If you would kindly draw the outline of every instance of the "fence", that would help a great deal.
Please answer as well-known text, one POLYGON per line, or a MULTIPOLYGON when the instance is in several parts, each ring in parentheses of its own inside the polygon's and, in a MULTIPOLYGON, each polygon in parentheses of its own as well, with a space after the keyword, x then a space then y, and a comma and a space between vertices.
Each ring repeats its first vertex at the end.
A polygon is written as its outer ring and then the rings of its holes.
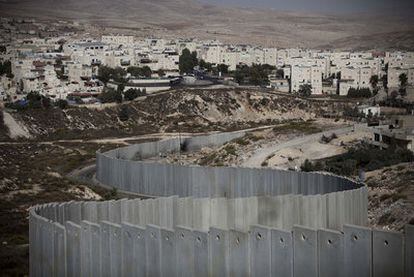
MULTIPOLYGON (((414 276, 414 226, 406 225, 405 234, 376 230, 354 225, 344 225, 342 232, 322 228, 317 229, 294 225, 291 230, 266 226, 266 223, 246 222, 249 226, 248 230, 236 230, 231 223, 225 228, 214 227, 214 223, 204 226, 201 231, 191 226, 197 226, 195 215, 199 212, 194 211, 192 223, 186 222, 185 215, 179 212, 178 197, 155 199, 159 207, 163 207, 164 212, 154 212, 154 200, 126 200, 99 202, 72 202, 60 204, 54 203, 30 208, 30 276, 296 276, 414 276)), ((246 215, 235 213, 235 221, 241 220, 246 215)), ((216 224, 226 226, 224 222, 216 224)))

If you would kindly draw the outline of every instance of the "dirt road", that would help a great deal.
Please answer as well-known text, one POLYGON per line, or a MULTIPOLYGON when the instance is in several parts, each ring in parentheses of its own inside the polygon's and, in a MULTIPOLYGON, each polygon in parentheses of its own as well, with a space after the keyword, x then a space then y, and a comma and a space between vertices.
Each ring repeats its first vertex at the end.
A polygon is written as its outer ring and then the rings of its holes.
POLYGON ((281 143, 272 143, 265 145, 261 148, 253 152, 250 157, 249 157, 240 165, 246 167, 261 167, 262 162, 266 160, 267 157, 285 148, 301 146, 305 147, 308 143, 319 140, 322 135, 328 136, 334 133, 338 135, 341 135, 349 133, 353 131, 355 127, 346 127, 342 128, 328 130, 326 131, 300 137, 281 143))

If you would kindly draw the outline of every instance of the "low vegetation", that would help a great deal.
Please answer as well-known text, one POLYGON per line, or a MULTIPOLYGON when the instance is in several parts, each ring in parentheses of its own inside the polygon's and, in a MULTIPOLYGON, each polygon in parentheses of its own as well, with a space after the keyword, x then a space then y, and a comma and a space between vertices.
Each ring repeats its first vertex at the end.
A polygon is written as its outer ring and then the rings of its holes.
POLYGON ((138 89, 131 89, 133 88, 126 90, 124 93, 124 99, 128 101, 131 101, 137 98, 138 97, 145 96, 147 95, 145 89, 144 90, 138 89))
POLYGON ((352 176, 358 174, 358 170, 361 169, 368 171, 376 170, 384 167, 406 162, 414 162, 414 154, 410 151, 405 149, 399 148, 380 149, 366 144, 363 144, 359 146, 351 148, 347 153, 340 155, 321 161, 313 162, 306 160, 301 166, 301 170, 306 172, 313 171, 328 171, 339 175, 352 176))
POLYGON ((236 82, 242 85, 267 86, 269 83, 268 75, 276 68, 266 64, 262 65, 256 64, 251 65, 253 66, 242 65, 237 67, 235 71, 232 74, 236 82))
POLYGON ((282 124, 273 128, 274 133, 279 133, 284 134, 294 132, 300 132, 305 134, 309 134, 321 132, 323 130, 315 125, 312 121, 293 121, 283 124, 282 124))
POLYGON ((359 89, 354 88, 350 88, 348 91, 347 97, 350 98, 368 98, 372 97, 372 93, 370 89, 368 88, 357 88, 359 89))
POLYGON ((0 150, 0 221, 4 223, 0 225, 0 276, 28 276, 28 208, 37 204, 53 202, 64 202, 73 200, 104 199, 111 199, 118 198, 118 191, 113 191, 85 183, 79 182, 65 175, 78 167, 87 165, 94 162, 95 153, 99 149, 104 151, 121 146, 116 144, 74 143, 61 142, 50 144, 28 143, 1 145, 0 150), (24 152, 24 158, 21 157, 24 152))

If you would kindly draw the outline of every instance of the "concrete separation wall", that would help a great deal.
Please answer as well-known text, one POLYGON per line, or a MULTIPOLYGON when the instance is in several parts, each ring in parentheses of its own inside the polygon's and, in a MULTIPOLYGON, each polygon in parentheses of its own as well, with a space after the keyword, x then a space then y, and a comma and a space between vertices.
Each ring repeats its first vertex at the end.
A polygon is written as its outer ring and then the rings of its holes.
MULTIPOLYGON (((163 164, 155 162, 141 160, 162 154, 179 151, 181 141, 177 138, 155 142, 151 142, 125 147, 102 153, 97 153, 97 178, 102 184, 117 188, 124 191, 153 196, 166 196, 177 195, 181 197, 193 196, 198 198, 207 197, 221 197, 232 198, 256 196, 274 196, 288 194, 314 195, 340 191, 360 189, 363 185, 342 177, 318 173, 311 173, 254 168, 218 167, 186 166, 175 164, 163 164)), ((182 143, 188 152, 207 146, 217 146, 245 135, 244 131, 243 132, 225 133, 183 139, 182 143)))
MULTIPOLYGON (((259 224, 252 224, 243 230, 237 230, 231 226, 218 228, 210 224, 203 230, 187 225, 179 226, 180 219, 161 225, 151 224, 157 214, 161 218, 161 212, 153 212, 146 220, 136 216, 144 205, 152 205, 151 200, 120 200, 96 203, 98 206, 87 206, 88 202, 77 202, 37 206, 30 209, 30 276, 37 276, 322 276, 411 276, 411 266, 414 262, 412 251, 412 241, 414 240, 413 225, 408 225, 404 234, 371 229, 353 225, 343 225, 343 232, 322 228, 311 228, 295 224, 290 230, 259 224), (117 219, 112 221, 106 216, 96 218, 95 222, 88 221, 86 217, 76 218, 76 208, 96 210, 100 206, 108 208, 108 215, 115 213, 115 218, 125 213, 118 211, 116 202, 130 211, 126 221, 119 224, 117 219), (69 206, 69 216, 65 218, 63 224, 56 215, 62 210, 66 211, 65 206, 69 206)), ((160 202, 173 202, 181 200, 177 197, 155 199, 160 202)), ((175 209, 169 214, 174 217, 175 209)))
MULTIPOLYGON (((118 201, 53 203, 30 208, 30 276, 334 276, 344 272, 345 276, 403 276, 398 274, 412 271, 413 254, 410 247, 403 246, 403 235, 367 229, 367 190, 364 185, 346 178, 320 173, 307 173, 269 169, 187 166, 144 161, 143 159, 178 150, 194 151, 206 146, 220 145, 245 135, 244 131, 181 139, 173 139, 139 144, 97 154, 97 179, 104 184, 121 190, 158 197, 154 199, 122 199, 118 201)), ((408 226, 404 240, 412 246, 413 238, 412 226, 408 226)))

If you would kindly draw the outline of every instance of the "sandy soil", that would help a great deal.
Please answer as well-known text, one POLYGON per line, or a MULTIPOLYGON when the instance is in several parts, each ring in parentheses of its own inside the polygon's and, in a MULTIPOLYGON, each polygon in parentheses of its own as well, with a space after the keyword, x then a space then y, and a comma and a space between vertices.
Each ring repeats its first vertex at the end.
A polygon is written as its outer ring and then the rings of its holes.
POLYGON ((30 138, 31 136, 25 125, 21 123, 16 121, 13 116, 12 116, 7 112, 3 111, 4 124, 8 127, 9 133, 10 138, 14 139, 19 138, 30 138))
POLYGON ((371 137, 369 133, 363 131, 347 132, 343 134, 340 134, 335 130, 324 133, 335 133, 339 137, 328 143, 322 143, 320 140, 321 135, 319 134, 310 140, 305 141, 292 147, 284 148, 273 153, 274 156, 268 160, 268 166, 282 169, 297 168, 307 159, 313 161, 331 157, 347 152, 347 148, 354 143, 371 137))

